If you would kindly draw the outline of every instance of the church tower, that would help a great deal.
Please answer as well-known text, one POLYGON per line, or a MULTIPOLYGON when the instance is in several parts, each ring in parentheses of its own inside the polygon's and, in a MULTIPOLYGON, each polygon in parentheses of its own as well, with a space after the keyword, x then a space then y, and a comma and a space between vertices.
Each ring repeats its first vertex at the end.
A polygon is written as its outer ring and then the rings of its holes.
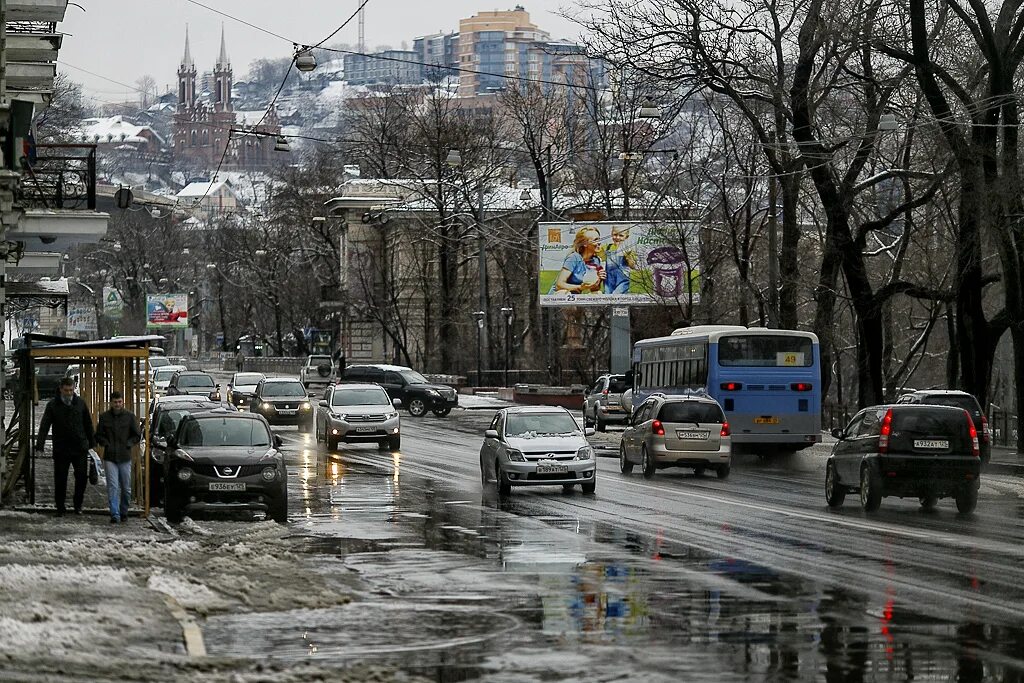
POLYGON ((186 111, 194 108, 196 97, 196 81, 197 71, 191 56, 190 52, 188 28, 186 27, 185 48, 184 55, 178 70, 178 111, 186 111))
POLYGON ((214 77, 215 81, 213 97, 214 111, 219 112, 228 112, 233 111, 231 98, 232 82, 232 70, 227 54, 223 24, 222 31, 220 51, 214 70, 214 77))

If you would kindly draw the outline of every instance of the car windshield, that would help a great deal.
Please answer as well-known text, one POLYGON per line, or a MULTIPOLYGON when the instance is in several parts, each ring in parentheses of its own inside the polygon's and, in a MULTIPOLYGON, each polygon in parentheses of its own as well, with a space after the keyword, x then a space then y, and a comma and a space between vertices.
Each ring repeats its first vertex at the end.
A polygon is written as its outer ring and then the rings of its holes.
POLYGON ((337 406, 374 405, 391 405, 388 395, 382 389, 376 388, 358 389, 336 389, 332 397, 332 405, 337 406))
POLYGON ((661 409, 659 415, 660 421, 671 423, 721 423, 725 420, 721 410, 718 406, 712 404, 694 401, 687 402, 672 402, 664 404, 661 409))
POLYGON ((262 396, 268 398, 283 398, 306 397, 306 391, 302 384, 297 382, 276 382, 264 384, 262 396))
POLYGON ((178 378, 177 385, 180 388, 213 388, 215 385, 213 378, 209 375, 201 374, 199 375, 183 375, 178 378))
POLYGON ((617 376, 609 378, 608 392, 612 394, 621 394, 628 388, 624 376, 617 376))
POLYGON ((792 367, 810 367, 813 363, 813 347, 811 339, 806 337, 787 336, 781 335, 739 335, 723 336, 718 343, 719 364, 723 366, 792 367))
POLYGON ((264 375, 257 373, 241 373, 234 376, 232 384, 235 386, 243 386, 256 385, 260 381, 264 379, 264 375))
POLYGON ((410 384, 425 384, 429 383, 425 377, 416 371, 408 370, 398 373, 410 384))
POLYGON ((157 424, 157 435, 166 437, 174 434, 182 419, 187 415, 218 407, 219 404, 206 403, 175 408, 162 411, 157 424))
POLYGON ((572 416, 566 413, 513 413, 508 415, 505 431, 506 436, 518 438, 529 438, 552 435, 567 435, 577 433, 579 428, 572 416))
POLYGON ((170 364, 169 360, 165 357, 150 357, 149 361, 150 365, 150 368, 158 368, 166 366, 170 364))
POLYGON ((217 446, 268 447, 271 441, 269 432, 261 421, 247 418, 233 417, 205 418, 188 422, 184 427, 179 443, 184 447, 217 446))
POLYGON ((169 381, 172 376, 178 371, 177 370, 171 369, 159 369, 154 375, 154 381, 158 382, 162 382, 169 381))

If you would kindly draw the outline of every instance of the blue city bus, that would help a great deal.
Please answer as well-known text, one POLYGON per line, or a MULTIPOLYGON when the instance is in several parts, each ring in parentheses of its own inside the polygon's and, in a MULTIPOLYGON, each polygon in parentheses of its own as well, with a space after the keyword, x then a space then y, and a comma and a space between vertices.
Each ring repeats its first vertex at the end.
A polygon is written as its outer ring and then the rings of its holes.
POLYGON ((632 406, 637 407, 652 394, 702 393, 715 398, 725 410, 731 431, 733 444, 780 450, 799 450, 821 441, 821 401, 819 344, 816 336, 810 332, 720 325, 709 325, 677 329, 670 336, 641 340, 634 345, 631 370, 632 406))

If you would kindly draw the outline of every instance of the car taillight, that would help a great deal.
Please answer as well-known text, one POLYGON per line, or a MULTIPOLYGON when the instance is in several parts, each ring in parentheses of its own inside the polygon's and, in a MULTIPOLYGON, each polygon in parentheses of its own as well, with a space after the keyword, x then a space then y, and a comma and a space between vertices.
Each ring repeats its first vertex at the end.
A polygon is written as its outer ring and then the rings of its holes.
POLYGON ((720 437, 727 437, 731 435, 730 427, 728 422, 723 422, 721 428, 720 437))
POLYGON ((604 396, 607 396, 609 393, 608 389, 604 389, 602 392, 603 397, 604 396))
POLYGON ((990 430, 987 418, 983 413, 981 417, 982 429, 981 438, 983 443, 989 443, 990 435, 990 430))
POLYGON ((892 429, 892 409, 890 408, 886 413, 882 421, 880 432, 878 447, 879 453, 887 453, 892 429))
POLYGON ((980 451, 978 433, 971 416, 969 412, 964 410, 968 423, 969 433, 972 443, 972 455, 976 457, 980 457, 980 451))
POLYGON ((652 430, 653 434, 660 436, 665 436, 665 431, 662 422, 659 420, 654 420, 652 423, 652 430))
POLYGON ((721 389, 725 391, 737 391, 742 388, 742 384, 737 382, 725 382, 720 385, 721 389))
POLYGON ((793 383, 789 386, 791 390, 799 392, 804 392, 811 391, 813 387, 811 383, 793 383))

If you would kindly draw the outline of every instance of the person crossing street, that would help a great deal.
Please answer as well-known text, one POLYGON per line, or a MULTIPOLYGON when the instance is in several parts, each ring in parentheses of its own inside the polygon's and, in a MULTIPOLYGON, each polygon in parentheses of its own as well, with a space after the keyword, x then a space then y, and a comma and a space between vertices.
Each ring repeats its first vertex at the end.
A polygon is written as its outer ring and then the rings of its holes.
POLYGON ((69 468, 73 468, 74 474, 73 506, 76 514, 81 514, 88 477, 88 451, 97 445, 91 416, 86 402, 74 394, 74 381, 70 378, 65 378, 60 381, 58 396, 47 402, 36 439, 35 449, 38 454, 43 451, 47 435, 52 430, 52 453, 54 469, 54 488, 57 516, 63 516, 66 511, 66 493, 69 468))
POLYGON ((96 432, 96 442, 104 448, 104 468, 106 477, 111 523, 126 522, 130 503, 131 491, 131 472, 132 448, 141 441, 141 433, 138 420, 132 412, 125 409, 125 402, 121 392, 113 391, 110 396, 110 408, 100 415, 96 432))

